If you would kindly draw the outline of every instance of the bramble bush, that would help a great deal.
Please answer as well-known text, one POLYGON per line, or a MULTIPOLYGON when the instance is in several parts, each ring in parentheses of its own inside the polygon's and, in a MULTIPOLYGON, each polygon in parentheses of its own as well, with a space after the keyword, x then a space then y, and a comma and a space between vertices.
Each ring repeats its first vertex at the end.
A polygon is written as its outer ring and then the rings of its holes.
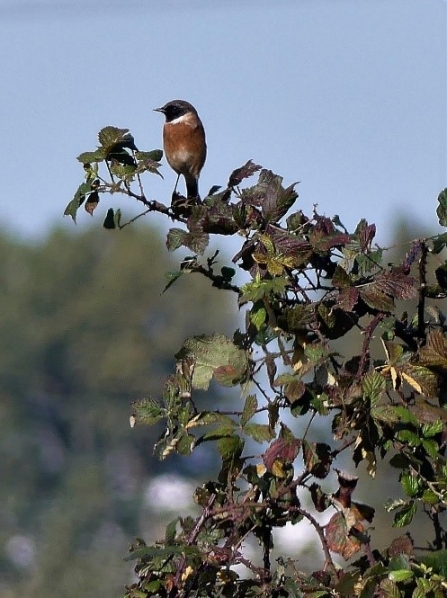
MULTIPOLYGON (((167 290, 183 275, 200 274, 214 286, 230 293, 245 316, 245 325, 230 338, 218 333, 189 337, 176 355, 176 369, 166 380, 162 397, 141 399, 134 404, 131 425, 164 425, 154 451, 162 461, 174 453, 189 456, 200 444, 213 443, 220 454, 221 467, 216 477, 196 489, 194 496, 199 512, 197 518, 179 516, 167 526, 165 537, 151 547, 139 539, 132 544, 129 558, 135 560, 136 582, 126 589, 126 598, 208 596, 360 597, 442 597, 447 595, 447 530, 442 520, 447 506, 447 465, 445 457, 447 438, 447 321, 439 302, 447 296, 447 262, 440 256, 447 244, 447 233, 409 242, 405 258, 394 264, 385 263, 386 250, 374 244, 376 226, 363 220, 349 233, 339 218, 293 211, 298 196, 293 183, 285 188, 281 177, 249 161, 230 175, 226 188, 213 187, 203 201, 173 195, 170 205, 148 198, 142 184, 145 173, 159 174, 162 150, 138 151, 128 130, 108 126, 100 131, 98 149, 79 155, 86 176, 64 212, 75 220, 81 204, 92 215, 104 195, 125 195, 143 204, 142 214, 124 223, 120 210, 108 209, 104 228, 121 229, 143 215, 156 211, 177 224, 168 231, 166 245, 170 252, 184 246, 191 253, 168 278, 167 290), (379 460, 388 459, 400 484, 400 495, 377 507, 394 512, 394 527, 404 533, 379 552, 372 544, 370 532, 376 509, 355 500, 359 478, 339 469, 339 456, 356 467, 363 462, 372 479, 379 460), (321 559, 314 571, 300 571, 300 558, 272 558, 274 530, 306 519, 321 547, 321 559), (211 384, 241 388, 240 410, 213 409, 197 410, 195 399, 201 391, 213 392, 211 384), (205 254, 211 237, 232 237, 241 243, 230 264, 218 263, 223 253, 205 254), (414 546, 411 523, 418 511, 426 516, 433 530, 423 551, 414 546), (349 333, 361 349, 345 357, 335 348, 336 341, 349 333), (304 421, 299 436, 290 429, 293 419, 304 421), (259 549, 256 558, 244 548, 253 540, 259 549), (347 560, 344 567, 333 562, 336 554, 347 560), (246 445, 259 447, 259 453, 247 454, 246 445), (328 442, 320 441, 322 420, 328 442), (319 514, 326 512, 328 523, 321 525, 319 514)), ((447 226, 447 188, 439 194, 437 214, 441 225, 447 226)))

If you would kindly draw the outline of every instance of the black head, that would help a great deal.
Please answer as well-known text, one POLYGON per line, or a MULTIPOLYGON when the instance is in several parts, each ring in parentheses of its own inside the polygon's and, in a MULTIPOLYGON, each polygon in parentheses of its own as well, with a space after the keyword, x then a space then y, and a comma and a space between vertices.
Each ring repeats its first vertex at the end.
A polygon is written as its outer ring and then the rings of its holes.
POLYGON ((181 100, 174 100, 167 103, 160 108, 154 109, 155 111, 162 112, 166 118, 166 122, 170 122, 186 114, 191 112, 197 114, 195 109, 189 102, 181 100))

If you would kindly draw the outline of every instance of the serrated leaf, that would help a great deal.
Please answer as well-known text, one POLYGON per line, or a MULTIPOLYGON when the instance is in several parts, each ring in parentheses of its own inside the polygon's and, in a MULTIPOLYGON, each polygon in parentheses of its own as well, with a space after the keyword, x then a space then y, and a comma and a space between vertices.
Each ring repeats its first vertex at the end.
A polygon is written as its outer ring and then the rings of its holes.
POLYGON ((417 504, 413 501, 411 501, 401 508, 399 512, 395 514, 394 518, 393 527, 403 527, 407 525, 412 521, 415 514, 417 510, 417 504))
POLYGON ((255 327, 259 331, 266 321, 267 317, 267 312, 262 302, 257 302, 253 307, 250 313, 250 321, 255 327))
POLYGON ((129 129, 123 129, 112 126, 107 126, 102 129, 98 134, 98 138, 100 145, 106 149, 106 151, 111 149, 115 145, 128 139, 126 135, 129 131, 129 129))
POLYGON ((415 299, 418 295, 418 293, 414 279, 398 271, 393 271, 389 272, 382 272, 376 276, 373 283, 375 288, 389 295, 394 298, 401 300, 408 300, 415 299))
POLYGON ((196 416, 195 421, 195 425, 202 425, 200 426, 218 424, 225 427, 230 428, 234 431, 238 426, 237 422, 233 420, 230 416, 213 411, 202 411, 196 416))
POLYGON ((207 389, 211 380, 214 375, 219 382, 227 386, 233 386, 244 381, 247 375, 249 363, 247 353, 238 347, 229 339, 222 335, 215 334, 210 336, 203 335, 189 338, 175 358, 181 360, 186 359, 191 360, 194 365, 192 381, 194 388, 207 389))
POLYGON ((220 440, 217 444, 218 451, 221 456, 223 461, 229 461, 234 460, 239 458, 242 453, 244 446, 244 442, 239 436, 233 435, 234 436, 225 437, 220 440))
POLYGON ((229 178, 227 186, 230 187, 238 186, 244 179, 249 177, 253 175, 257 171, 259 171, 262 167, 256 164, 250 159, 245 165, 233 171, 229 178))
POLYGON ((153 425, 165 417, 165 411, 158 403, 158 402, 151 398, 147 398, 136 402, 133 404, 134 410, 133 416, 136 424, 153 425))
POLYGON ((350 534, 350 526, 348 527, 345 517, 341 512, 338 512, 333 515, 328 523, 325 527, 325 536, 327 544, 330 550, 342 556, 346 560, 350 558, 360 550, 362 545, 361 545, 360 541, 350 534))
POLYGON ((243 428, 245 434, 249 436, 259 443, 271 441, 274 437, 274 433, 268 425, 253 423, 251 422, 246 424, 243 428))
POLYGON ((105 153, 102 148, 98 148, 98 149, 92 152, 84 152, 80 154, 76 159, 83 164, 98 163, 105 159, 105 153))
POLYGON ((376 287, 374 283, 370 283, 358 288, 360 297, 368 306, 376 310, 384 312, 392 312, 394 308, 394 302, 393 298, 384 292, 380 289, 376 287))
POLYGON ((138 151, 135 153, 135 157, 139 160, 144 160, 148 159, 153 161, 155 162, 159 162, 162 160, 163 156, 163 151, 160 149, 153 149, 155 150, 147 151, 138 151))
POLYGON ((435 329, 429 332, 426 345, 419 350, 419 362, 423 365, 430 367, 439 367, 447 370, 447 341, 442 331, 435 329))
POLYGON ((440 433, 444 430, 445 424, 440 418, 439 420, 432 422, 428 423, 424 423, 421 428, 421 433, 424 438, 430 438, 440 433))
POLYGON ((199 556, 201 552, 197 546, 179 545, 174 545, 172 546, 159 547, 147 546, 143 546, 133 549, 131 554, 123 559, 126 561, 141 559, 145 557, 162 558, 166 559, 175 555, 181 555, 183 554, 199 556))
POLYGON ((386 381, 380 373, 376 371, 371 371, 364 376, 362 380, 362 389, 365 396, 367 398, 370 400, 372 406, 374 406, 381 397, 383 392, 385 392, 386 388, 386 381))
POLYGON ((333 458, 332 454, 331 447, 325 443, 318 442, 310 442, 305 440, 302 441, 303 457, 306 468, 312 475, 323 480, 326 477, 330 470, 333 458))
MULTIPOLYGON (((400 582, 405 581, 411 579, 414 575, 414 574, 411 570, 405 569, 401 569, 399 570, 392 571, 388 574, 388 578, 392 581, 396 582, 400 582)), ((397 595, 397 596, 401 596, 400 591, 397 595)))
POLYGON ((176 272, 169 272, 165 273, 166 279, 167 277, 169 281, 163 290, 162 293, 166 292, 184 273, 184 270, 180 270, 176 272))
POLYGON ((73 221, 76 222, 77 211, 84 201, 87 194, 89 194, 92 190, 91 184, 87 182, 83 182, 78 188, 75 193, 73 198, 66 207, 63 214, 72 217, 73 221))
POLYGON ((243 428, 250 419, 254 416, 256 412, 258 407, 258 403, 257 399, 255 395, 248 395, 245 401, 244 407, 242 412, 240 421, 243 428))
POLYGON ((439 193, 438 198, 438 206, 436 211, 440 225, 446 227, 447 225, 447 188, 439 193))
POLYGON ((279 438, 271 443, 271 444, 265 452, 263 456, 263 460, 264 464, 269 471, 272 471, 274 465, 277 461, 282 464, 292 464, 299 452, 301 444, 300 440, 293 437, 288 438, 279 438))
POLYGON ((182 229, 177 228, 173 228, 168 231, 167 237, 166 244, 168 251, 173 251, 184 245, 184 243, 188 233, 182 229))
POLYGON ((421 483, 420 479, 405 472, 402 476, 400 481, 403 489, 407 495, 411 498, 416 497, 419 492, 421 488, 421 483))
POLYGON ((226 438, 233 438, 235 430, 235 425, 222 425, 204 434, 200 439, 200 443, 204 442, 202 441, 218 440, 226 438))

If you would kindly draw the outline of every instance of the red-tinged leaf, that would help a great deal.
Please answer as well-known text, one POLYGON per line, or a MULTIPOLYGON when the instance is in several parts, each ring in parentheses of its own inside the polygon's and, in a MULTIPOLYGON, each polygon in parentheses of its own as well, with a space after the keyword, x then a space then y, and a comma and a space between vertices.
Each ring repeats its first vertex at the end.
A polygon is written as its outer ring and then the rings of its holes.
POLYGON ((263 459, 264 464, 268 470, 272 472, 276 461, 282 464, 292 464, 298 454, 300 447, 300 440, 293 438, 289 439, 283 438, 278 438, 277 440, 273 441, 264 454, 263 459))
POLYGON ((402 271, 405 273, 409 272, 412 265, 416 260, 418 260, 422 252, 422 248, 423 240, 416 240, 411 243, 410 248, 401 264, 402 271))
POLYGON ((266 234, 272 241, 275 247, 277 253, 284 257, 286 259, 291 259, 293 268, 298 268, 308 263, 312 255, 312 245, 306 240, 301 239, 295 235, 283 230, 276 226, 269 224, 266 228, 266 234))
POLYGON ((383 312, 392 312, 394 308, 394 299, 378 288, 376 286, 374 282, 358 287, 360 298, 371 308, 383 312))
POLYGON ((345 289, 351 287, 351 278, 343 267, 339 264, 337 264, 332 279, 332 284, 336 287, 340 289, 345 289))
POLYGON ((337 233, 326 234, 322 231, 315 231, 315 233, 310 236, 310 241, 314 250, 319 253, 324 253, 330 250, 330 249, 342 247, 349 243, 351 239, 349 235, 343 233, 335 232, 337 233))
POLYGON ((375 224, 369 225, 365 219, 362 219, 358 224, 354 233, 359 239, 362 252, 364 252, 370 249, 371 243, 376 233, 376 228, 375 224))
POLYGON ((376 276, 373 284, 377 290, 384 292, 394 298, 401 300, 409 300, 414 299, 418 296, 418 292, 416 288, 416 283, 414 279, 400 272, 395 271, 393 272, 387 272, 381 273, 376 276))
POLYGON ((358 301, 360 294, 357 288, 352 287, 341 289, 336 300, 337 300, 337 307, 342 310, 346 312, 352 312, 354 308, 358 301))
POLYGON ((227 186, 232 187, 238 186, 244 179, 249 177, 253 175, 257 171, 259 171, 262 167, 256 164, 250 159, 245 165, 233 171, 229 179, 227 186))
MULTIPOLYGON (((348 527, 346 520, 343 514, 337 511, 331 518, 325 529, 325 535, 328 547, 331 551, 341 555, 344 559, 348 560, 361 549, 361 545, 360 541, 350 534, 351 526, 348 527)), ((362 526, 359 531, 363 531, 362 526)))

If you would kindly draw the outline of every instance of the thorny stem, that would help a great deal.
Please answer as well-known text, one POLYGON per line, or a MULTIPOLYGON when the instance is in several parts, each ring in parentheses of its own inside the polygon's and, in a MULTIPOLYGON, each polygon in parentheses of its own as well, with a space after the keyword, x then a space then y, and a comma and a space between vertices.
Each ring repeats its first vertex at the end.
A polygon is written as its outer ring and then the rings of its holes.
POLYGON ((421 339, 425 338, 425 297, 427 281, 426 278, 428 247, 426 243, 422 241, 421 246, 422 254, 419 260, 419 290, 418 313, 418 337, 421 339))
MULTIPOLYGON (((186 545, 190 546, 194 544, 205 522, 211 515, 210 511, 216 499, 216 495, 212 494, 209 499, 207 504, 204 508, 194 527, 191 531, 186 541, 186 545)), ((173 587, 170 594, 171 597, 178 595, 181 596, 185 595, 183 590, 179 595, 178 588, 184 569, 186 562, 186 557, 182 556, 180 559, 174 581, 173 587)))
POLYGON ((361 357, 356 375, 356 379, 360 380, 365 371, 366 363, 369 358, 369 348, 373 335, 374 331, 378 325, 384 318, 384 314, 377 314, 366 328, 365 331, 365 336, 362 347, 361 357))

